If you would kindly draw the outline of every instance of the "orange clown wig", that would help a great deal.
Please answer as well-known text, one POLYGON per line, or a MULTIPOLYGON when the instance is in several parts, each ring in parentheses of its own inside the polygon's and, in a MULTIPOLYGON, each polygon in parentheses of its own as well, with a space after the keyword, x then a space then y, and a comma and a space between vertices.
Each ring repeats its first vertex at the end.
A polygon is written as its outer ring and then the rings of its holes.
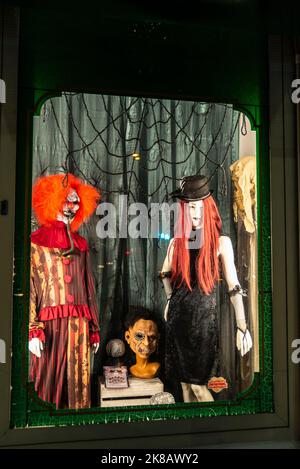
POLYGON ((39 224, 43 226, 50 226, 57 218, 58 214, 62 212, 62 208, 66 201, 68 195, 71 190, 75 190, 80 198, 79 208, 71 225, 71 231, 77 231, 83 222, 84 222, 91 216, 95 209, 100 198, 100 194, 93 186, 86 184, 80 179, 69 173, 67 174, 59 174, 41 177, 36 181, 33 187, 32 199, 33 209, 39 224))

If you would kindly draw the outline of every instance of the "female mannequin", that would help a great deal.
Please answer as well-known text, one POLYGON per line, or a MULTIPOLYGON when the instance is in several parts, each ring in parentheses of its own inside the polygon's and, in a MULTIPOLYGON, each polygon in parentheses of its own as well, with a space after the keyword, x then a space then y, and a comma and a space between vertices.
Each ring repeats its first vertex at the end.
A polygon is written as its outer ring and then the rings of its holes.
POLYGON ((170 241, 167 253, 160 276, 163 282, 168 301, 165 309, 166 331, 166 375, 181 382, 184 402, 201 401, 214 401, 206 385, 212 376, 218 348, 218 328, 216 318, 216 284, 219 278, 219 258, 228 288, 231 302, 234 308, 237 326, 236 345, 242 356, 252 348, 252 340, 246 324, 242 297, 244 293, 238 281, 234 260, 232 244, 229 237, 221 235, 221 221, 219 213, 208 186, 208 182, 205 176, 197 175, 183 178, 180 189, 171 194, 180 200, 179 216, 175 228, 175 237, 170 241))

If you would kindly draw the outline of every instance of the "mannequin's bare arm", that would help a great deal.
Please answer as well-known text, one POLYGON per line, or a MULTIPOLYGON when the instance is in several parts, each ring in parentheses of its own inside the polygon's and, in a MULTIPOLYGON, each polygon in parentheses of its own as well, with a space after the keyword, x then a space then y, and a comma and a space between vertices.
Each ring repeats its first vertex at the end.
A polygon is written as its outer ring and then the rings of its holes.
MULTIPOLYGON (((221 236, 219 242, 219 251, 221 258, 223 271, 226 282, 227 282, 228 290, 231 291, 238 285, 240 285, 237 275, 236 269, 234 261, 234 256, 232 244, 230 238, 226 236, 221 236)), ((235 311, 237 323, 238 327, 244 331, 246 329, 246 325, 242 295, 241 294, 237 294, 230 297, 232 303, 235 311)))
MULTIPOLYGON (((173 253, 174 247, 174 242, 173 244, 174 239, 171 239, 168 247, 167 254, 164 261, 162 268, 162 280, 165 292, 168 301, 170 299, 172 292, 172 287, 171 282, 169 277, 165 276, 164 277, 164 273, 171 272, 172 260, 173 253)), ((165 320, 167 320, 167 314, 168 310, 169 302, 168 302, 165 308, 164 315, 165 320)))
MULTIPOLYGON (((229 296, 235 312, 236 322, 238 328, 237 337, 237 347, 241 352, 242 356, 250 350, 252 346, 252 340, 246 324, 243 301, 242 292, 237 291, 237 293, 229 296)), ((240 285, 238 278, 234 261, 234 256, 232 244, 230 238, 226 236, 221 236, 219 242, 219 253, 221 257, 223 272, 228 286, 228 290, 231 291, 236 287, 240 285)))

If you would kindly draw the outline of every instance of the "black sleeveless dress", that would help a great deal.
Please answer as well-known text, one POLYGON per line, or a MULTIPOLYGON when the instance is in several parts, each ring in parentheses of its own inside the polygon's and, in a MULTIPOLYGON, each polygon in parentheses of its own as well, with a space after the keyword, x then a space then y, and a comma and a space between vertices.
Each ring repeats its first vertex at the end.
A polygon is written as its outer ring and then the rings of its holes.
POLYGON ((186 383, 202 385, 206 385, 209 379, 216 374, 218 363, 218 330, 216 304, 216 287, 210 295, 205 295, 199 288, 196 277, 196 260, 200 249, 190 249, 190 264, 191 282, 192 292, 184 284, 178 288, 174 285, 172 296, 170 300, 167 320, 166 325, 166 342, 165 365, 166 377, 171 380, 176 380, 186 383))

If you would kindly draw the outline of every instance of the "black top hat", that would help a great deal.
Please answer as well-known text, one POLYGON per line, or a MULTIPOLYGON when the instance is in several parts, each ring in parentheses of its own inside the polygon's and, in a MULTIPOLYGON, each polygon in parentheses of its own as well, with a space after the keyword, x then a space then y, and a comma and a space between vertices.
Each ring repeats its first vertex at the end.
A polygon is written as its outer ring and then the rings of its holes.
POLYGON ((183 200, 188 201, 194 201, 206 199, 208 197, 213 193, 213 190, 210 190, 208 186, 208 178, 203 175, 196 175, 192 176, 187 176, 182 178, 180 182, 180 187, 169 195, 172 197, 176 197, 183 200))

